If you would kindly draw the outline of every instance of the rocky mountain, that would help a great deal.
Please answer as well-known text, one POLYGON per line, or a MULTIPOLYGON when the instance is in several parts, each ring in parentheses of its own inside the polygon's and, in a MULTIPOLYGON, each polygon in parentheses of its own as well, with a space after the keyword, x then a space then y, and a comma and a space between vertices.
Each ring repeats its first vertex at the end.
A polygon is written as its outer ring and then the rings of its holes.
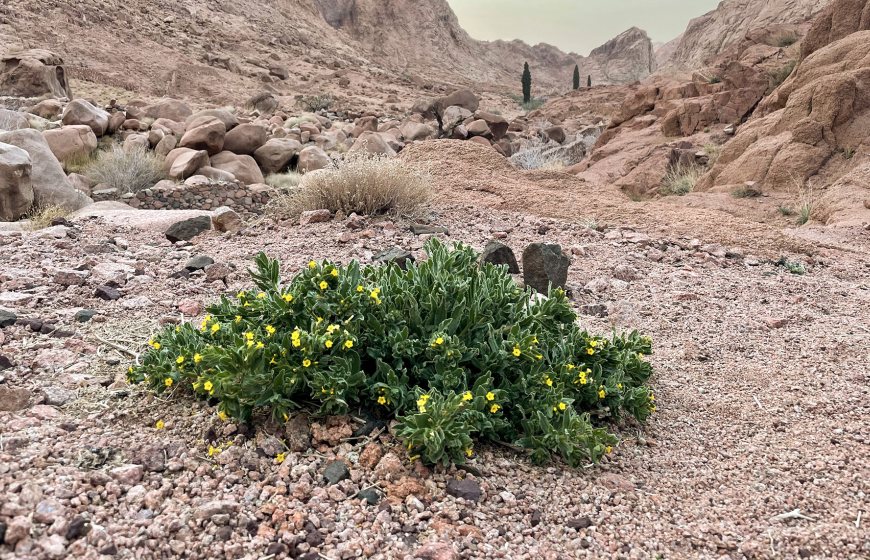
MULTIPOLYGON (((794 24, 808 21, 826 5, 829 0, 723 0, 715 10, 690 21, 685 32, 675 40, 675 44, 666 44, 660 51, 665 55, 658 61, 664 69, 686 69, 693 70, 706 64, 715 56, 745 36, 751 29, 767 27, 776 24, 794 24)), ((783 42, 789 40, 783 37, 783 42)))
POLYGON ((408 92, 435 87, 448 91, 459 85, 504 91, 517 89, 522 63, 528 61, 535 77, 536 95, 568 89, 574 63, 597 84, 631 82, 650 74, 652 45, 644 32, 632 28, 585 57, 545 44, 531 46, 519 41, 478 41, 466 34, 446 0, 276 0, 272 2, 197 0, 181 3, 174 0, 134 0, 123 5, 115 0, 38 1, 10 0, 0 7, 0 51, 24 48, 46 48, 63 56, 71 77, 149 96, 173 95, 222 103, 236 103, 262 90, 284 97, 326 93, 358 98, 360 106, 370 106, 376 100, 401 100, 408 92))

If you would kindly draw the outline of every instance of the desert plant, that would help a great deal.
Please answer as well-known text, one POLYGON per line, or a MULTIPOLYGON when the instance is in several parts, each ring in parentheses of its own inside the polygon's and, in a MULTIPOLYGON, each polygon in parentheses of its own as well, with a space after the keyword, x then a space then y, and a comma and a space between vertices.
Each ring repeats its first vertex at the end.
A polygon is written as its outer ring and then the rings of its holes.
POLYGON ((784 31, 777 34, 773 38, 773 44, 781 48, 784 48, 792 45, 800 39, 796 33, 789 31, 784 31))
POLYGON ((391 213, 398 213, 412 215, 420 211, 429 200, 432 192, 426 175, 408 167, 398 159, 381 156, 366 156, 358 155, 333 166, 304 175, 298 187, 290 192, 281 202, 279 210, 293 216, 307 210, 325 209, 369 215, 391 213))
POLYGON ((520 289, 504 267, 480 264, 476 252, 459 244, 451 248, 432 238, 424 246, 429 258, 402 271, 398 266, 362 266, 355 262, 343 267, 327 262, 312 262, 286 285, 280 282, 279 263, 260 253, 251 274, 255 287, 212 305, 198 328, 190 323, 166 328, 152 338, 139 363, 128 370, 130 382, 144 382, 158 393, 183 392, 216 402, 219 414, 249 421, 257 411, 269 412, 275 422, 287 421, 291 410, 314 406, 323 414, 347 414, 352 408, 386 420, 397 419, 396 434, 404 440, 411 458, 418 456, 428 463, 461 463, 473 454, 474 439, 509 442, 526 448, 537 463, 559 454, 573 467, 601 459, 618 440, 602 423, 626 415, 644 421, 655 411, 655 398, 649 387, 651 341, 636 332, 604 338, 582 330, 563 290, 552 290, 550 298, 539 299, 530 288, 520 289))
POLYGON ((580 87, 580 77, 579 66, 575 65, 573 76, 573 89, 577 91, 580 87))
POLYGON ((93 160, 82 167, 82 173, 96 184, 105 184, 109 188, 116 188, 119 194, 138 192, 151 187, 166 176, 163 167, 163 163, 159 157, 153 153, 142 148, 126 149, 116 144, 106 150, 98 152, 93 160))
POLYGON ((36 202, 31 209, 27 216, 28 222, 28 229, 35 231, 51 226, 54 221, 58 219, 63 218, 69 215, 70 211, 59 205, 36 202))
POLYGON ((783 204, 778 206, 777 211, 783 216, 787 217, 795 215, 795 210, 790 206, 789 206, 783 204))
POLYGON ((842 148, 841 152, 844 158, 848 160, 853 158, 855 154, 855 149, 851 147, 845 147, 843 148, 842 148))
POLYGON ((298 101, 302 108, 310 112, 316 112, 322 110, 329 110, 335 102, 335 98, 330 94, 319 94, 321 95, 305 96, 298 101))
POLYGON ((592 80, 591 75, 588 75, 587 78, 587 87, 592 87, 592 80))
POLYGON ((682 196, 693 191, 696 184, 704 172, 703 168, 695 164, 678 163, 671 166, 663 179, 662 185, 660 192, 665 195, 673 195, 682 196))
POLYGON ((812 216, 814 211, 814 207, 813 203, 809 201, 805 201, 798 209, 798 217, 796 221, 797 225, 804 225, 810 220, 812 216))
POLYGON ((520 150, 509 158, 511 162, 517 167, 521 169, 532 170, 558 170, 566 167, 566 162, 557 154, 557 150, 550 149, 540 138, 534 138, 520 150))
POLYGON ((783 83, 791 74, 797 64, 797 60, 791 60, 784 65, 774 70, 771 70, 769 74, 771 88, 774 89, 783 83))
POLYGON ((721 77, 716 75, 714 75, 708 79, 708 83, 713 84, 721 83, 722 81, 721 77))
POLYGON ((775 263, 776 265, 786 269, 790 273, 798 275, 802 275, 806 273, 806 268, 801 262, 797 261, 792 261, 788 260, 785 256, 781 256, 777 262, 775 263))
POLYGON ((708 160, 707 167, 713 167, 716 163, 721 153, 722 147, 723 146, 711 143, 708 143, 703 146, 703 151, 707 156, 708 160))
POLYGON ((532 78, 528 62, 525 62, 521 81, 522 85, 523 101, 524 104, 527 104, 531 102, 532 98, 531 94, 532 78))
POLYGON ((733 190, 731 195, 737 198, 756 198, 762 196, 762 191, 757 187, 748 185, 744 185, 733 190))
POLYGON ((302 179, 303 175, 296 172, 286 172, 282 173, 273 173, 265 177, 266 184, 281 191, 291 190, 299 185, 302 179))

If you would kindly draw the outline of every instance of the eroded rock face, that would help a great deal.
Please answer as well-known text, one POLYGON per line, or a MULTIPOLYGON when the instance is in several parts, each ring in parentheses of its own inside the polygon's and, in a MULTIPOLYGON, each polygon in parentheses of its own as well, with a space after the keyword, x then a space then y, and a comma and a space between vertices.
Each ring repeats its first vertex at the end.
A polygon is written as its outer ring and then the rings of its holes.
POLYGON ((67 80, 62 58, 54 53, 46 50, 32 49, 9 54, 0 58, 0 91, 5 95, 25 97, 39 97, 43 96, 72 98, 72 94, 67 80))
POLYGON ((22 149, 15 146, 0 143, 0 221, 16 221, 29 211, 33 202, 34 195, 30 177, 31 173, 31 159, 28 153, 22 149))
POLYGON ((651 74, 656 68, 656 62, 652 43, 646 32, 636 27, 632 27, 599 47, 591 51, 589 59, 598 65, 598 80, 610 83, 627 83, 642 79, 651 74))

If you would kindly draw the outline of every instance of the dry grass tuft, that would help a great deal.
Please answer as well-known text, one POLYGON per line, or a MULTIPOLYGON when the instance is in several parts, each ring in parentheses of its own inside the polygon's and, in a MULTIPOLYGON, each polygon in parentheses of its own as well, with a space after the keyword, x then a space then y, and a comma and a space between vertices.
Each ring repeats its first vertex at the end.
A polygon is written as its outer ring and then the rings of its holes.
POLYGON ((664 178, 660 192, 664 195, 672 195, 683 196, 693 191, 696 184, 704 172, 703 168, 694 164, 678 164, 670 168, 664 178))
POLYGON ((274 173, 265 177, 265 183, 270 186, 279 190, 286 191, 297 187, 301 182, 303 175, 296 172, 289 171, 282 173, 274 173))
POLYGON ((34 231, 43 229, 51 226, 53 221, 59 218, 63 218, 70 214, 70 211, 61 206, 49 204, 41 204, 35 203, 28 217, 28 228, 34 231))
POLYGON ((149 188, 166 177, 161 159, 153 153, 143 149, 136 149, 125 151, 120 145, 114 145, 108 150, 99 152, 95 159, 83 167, 81 172, 97 184, 104 184, 111 188, 117 189, 119 194, 134 193, 149 188))
POLYGON ((356 156, 333 167, 309 173, 303 176, 299 186, 274 200, 270 210, 274 213, 292 216, 297 216, 307 210, 328 209, 333 212, 355 213, 363 215, 389 214, 416 215, 431 198, 431 189, 426 175, 408 167, 396 158, 356 156))

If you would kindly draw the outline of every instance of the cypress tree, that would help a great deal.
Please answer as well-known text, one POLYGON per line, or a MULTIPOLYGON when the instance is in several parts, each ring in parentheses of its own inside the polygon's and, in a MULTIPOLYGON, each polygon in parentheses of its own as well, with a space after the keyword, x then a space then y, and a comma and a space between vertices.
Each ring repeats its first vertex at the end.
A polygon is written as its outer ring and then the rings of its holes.
POLYGON ((587 87, 592 87, 592 84, 591 75, 588 75, 587 80, 587 87))
POLYGON ((524 103, 529 103, 531 100, 531 90, 532 78, 528 62, 525 62, 522 77, 522 86, 524 103))
POLYGON ((576 65, 575 66, 573 77, 573 89, 577 91, 580 87, 580 76, 579 67, 580 66, 576 65))

